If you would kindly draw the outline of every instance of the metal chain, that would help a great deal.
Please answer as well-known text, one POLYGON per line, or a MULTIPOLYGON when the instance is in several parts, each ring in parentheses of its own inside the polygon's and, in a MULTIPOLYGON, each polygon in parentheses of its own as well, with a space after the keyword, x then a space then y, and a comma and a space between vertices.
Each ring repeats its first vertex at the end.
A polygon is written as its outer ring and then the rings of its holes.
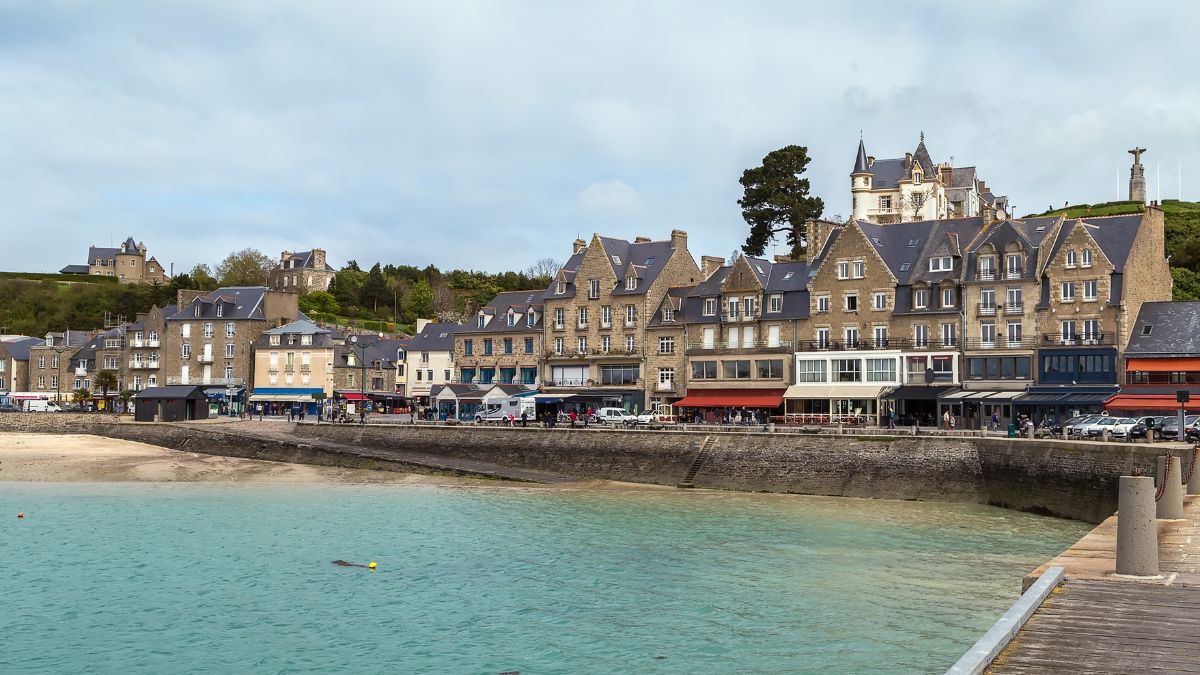
POLYGON ((1182 480, 1182 485, 1186 486, 1190 483, 1195 470, 1197 459, 1200 454, 1200 443, 1196 443, 1193 448, 1187 474, 1182 480))
POLYGON ((1158 488, 1154 500, 1156 502, 1160 501, 1165 491, 1167 479, 1169 475, 1174 458, 1173 454, 1167 454, 1164 466, 1164 472, 1162 478, 1158 483, 1158 488))

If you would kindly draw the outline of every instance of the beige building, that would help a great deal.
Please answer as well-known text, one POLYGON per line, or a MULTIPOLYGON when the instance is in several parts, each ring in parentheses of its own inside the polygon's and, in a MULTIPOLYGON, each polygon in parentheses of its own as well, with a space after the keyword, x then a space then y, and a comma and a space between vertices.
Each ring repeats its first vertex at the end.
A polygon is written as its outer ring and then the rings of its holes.
POLYGON ((154 306, 148 312, 137 315, 136 320, 127 325, 125 339, 125 354, 122 378, 127 388, 137 392, 150 387, 155 387, 166 382, 165 377, 162 372, 163 363, 164 337, 167 332, 167 317, 177 313, 178 305, 168 305, 163 307, 154 306))
MULTIPOLYGON (((27 390, 32 395, 66 403, 71 401, 76 370, 71 365, 71 359, 92 337, 95 333, 69 330, 62 332, 52 332, 47 334, 41 344, 32 345, 29 349, 29 361, 28 372, 29 382, 27 390)), ((90 389, 91 383, 89 379, 79 384, 90 389)))
POLYGON ((68 265, 59 272, 63 274, 85 274, 116 277, 123 283, 164 283, 169 280, 161 264, 153 257, 147 257, 147 249, 143 242, 135 242, 131 236, 117 248, 110 248, 90 246, 86 264, 78 265, 68 265))
POLYGON ((282 251, 279 263, 270 274, 270 284, 273 289, 303 294, 313 291, 327 291, 336 271, 327 263, 324 249, 313 249, 308 251, 282 251))
POLYGON ((430 405, 431 390, 434 386, 452 383, 459 377, 456 373, 456 333, 464 327, 453 323, 433 323, 425 319, 417 319, 416 334, 411 338, 399 341, 400 351, 398 355, 397 383, 400 394, 422 406, 430 405))
POLYGON ((256 411, 260 403, 265 411, 304 410, 306 414, 318 414, 326 400, 333 400, 335 387, 334 376, 335 350, 342 340, 340 336, 307 320, 297 320, 279 327, 264 330, 255 343, 252 393, 248 399, 256 411))
POLYGON ((581 408, 613 406, 642 410, 655 394, 655 386, 647 371, 653 346, 647 344, 650 314, 660 308, 669 289, 697 284, 701 273, 687 247, 687 232, 674 229, 669 240, 655 241, 641 236, 632 242, 594 235, 590 242, 574 241, 573 252, 543 296, 545 350, 541 376, 542 390, 560 395, 568 405, 581 408))

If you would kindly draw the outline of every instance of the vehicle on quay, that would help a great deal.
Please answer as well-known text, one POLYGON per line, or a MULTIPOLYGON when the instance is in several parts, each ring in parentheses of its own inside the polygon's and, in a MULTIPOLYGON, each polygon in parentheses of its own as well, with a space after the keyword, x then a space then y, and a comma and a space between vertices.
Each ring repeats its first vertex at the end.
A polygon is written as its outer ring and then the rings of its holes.
POLYGON ((1135 437, 1145 437, 1145 426, 1141 424, 1138 419, 1130 417, 1117 417, 1115 423, 1111 426, 1110 431, 1113 437, 1124 440, 1129 440, 1135 437))
POLYGON ((527 420, 532 421, 536 420, 535 402, 531 396, 516 396, 494 401, 490 401, 484 404, 476 413, 474 419, 476 423, 507 423, 511 415, 512 420, 516 423, 520 423, 522 414, 525 413, 527 420))
POLYGON ((1048 424, 1048 428, 1051 433, 1055 435, 1061 435, 1064 428, 1070 429, 1071 426, 1083 420, 1085 416, 1075 416, 1063 421, 1057 422, 1051 422, 1048 424))
POLYGON ((26 411, 31 412, 64 412, 63 408, 60 405, 53 401, 43 400, 29 400, 26 405, 26 411))
POLYGON ((17 405, 11 404, 5 403, 7 404, 0 404, 0 413, 10 413, 21 412, 21 409, 17 405))
POLYGON ((675 422, 675 417, 670 411, 669 407, 660 405, 654 409, 649 409, 642 412, 635 416, 637 426, 644 426, 654 429, 660 429, 675 422))
MULTIPOLYGON (((1192 442, 1200 439, 1200 428, 1197 427, 1197 423, 1200 422, 1200 416, 1196 415, 1189 415, 1184 419, 1185 428, 1182 440, 1186 440, 1192 442)), ((1180 425, 1178 416, 1165 420, 1161 432, 1161 438, 1175 440, 1180 438, 1180 425)))
POLYGON ((1086 427, 1102 419, 1101 415, 1090 415, 1078 419, 1067 427, 1068 435, 1072 436, 1087 437, 1086 427))
POLYGON ((1091 438, 1095 438, 1102 437, 1106 429, 1110 434, 1115 436, 1115 429, 1117 425, 1123 418, 1112 416, 1105 416, 1091 424, 1085 425, 1084 430, 1087 436, 1091 438))
POLYGON ((622 408, 612 407, 604 407, 595 412, 595 421, 605 424, 622 424, 629 427, 637 426, 638 422, 638 418, 622 408))

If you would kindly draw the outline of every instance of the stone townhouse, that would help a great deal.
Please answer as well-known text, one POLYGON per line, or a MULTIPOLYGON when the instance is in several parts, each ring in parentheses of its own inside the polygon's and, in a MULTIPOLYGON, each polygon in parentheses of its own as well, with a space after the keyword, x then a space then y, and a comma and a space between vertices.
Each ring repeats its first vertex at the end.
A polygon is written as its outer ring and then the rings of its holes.
POLYGON ((204 386, 211 399, 218 401, 223 394, 229 401, 228 411, 235 414, 245 402, 245 386, 253 380, 254 344, 265 330, 285 325, 299 318, 297 294, 273 291, 265 287, 224 287, 208 293, 180 290, 176 312, 166 317, 166 331, 163 337, 161 372, 165 375, 167 385, 190 384, 204 386))
POLYGON ((121 391, 127 387, 122 377, 123 370, 122 365, 125 354, 125 339, 127 323, 97 333, 71 356, 72 389, 89 389, 97 408, 111 410, 121 391), (98 374, 104 371, 112 372, 116 379, 116 384, 106 394, 97 381, 98 374))
POLYGON ((34 346, 45 343, 42 339, 32 337, 16 335, 6 335, 0 342, 0 391, 12 399, 19 400, 33 396, 30 392, 30 349, 34 346))
MULTIPOLYGON (((94 333, 90 332, 68 330, 63 332, 52 332, 47 334, 40 344, 32 345, 29 349, 29 382, 28 391, 34 397, 65 402, 71 401, 74 381, 74 371, 70 363, 71 357, 90 340, 94 333)), ((90 389, 90 380, 80 383, 90 389)))
POLYGON ((311 415, 319 414, 325 401, 334 399, 334 351, 343 338, 340 334, 318 326, 308 319, 301 319, 277 328, 265 330, 255 343, 252 393, 249 398, 251 404, 263 404, 265 408, 279 412, 289 409, 302 410, 311 415))
POLYGON ((578 408, 611 406, 642 410, 654 393, 654 386, 647 374, 649 349, 646 330, 650 313, 659 308, 669 288, 694 285, 699 281, 700 271, 687 248, 687 232, 673 229, 670 240, 656 241, 641 236, 632 241, 594 235, 590 242, 575 240, 572 254, 543 296, 545 317, 542 387, 568 406, 578 408))
POLYGON ((695 287, 687 286, 668 289, 661 302, 650 314, 646 329, 647 360, 646 375, 649 385, 647 409, 656 410, 665 405, 674 405, 688 392, 687 361, 687 327, 685 323, 685 312, 688 295, 695 287))
POLYGON ((348 336, 343 339, 335 339, 332 371, 334 406, 340 409, 347 403, 370 402, 374 411, 392 411, 407 407, 407 397, 398 381, 404 368, 404 361, 407 351, 406 340, 380 337, 376 335, 365 334, 348 336))
POLYGON ((126 353, 122 378, 127 388, 137 392, 166 382, 161 369, 163 364, 162 353, 165 335, 167 331, 167 317, 178 312, 178 305, 169 305, 162 307, 152 306, 149 312, 138 314, 135 320, 127 325, 125 337, 126 353))
POLYGON ((457 328, 454 337, 455 348, 454 358, 457 368, 456 383, 486 385, 496 384, 511 385, 516 383, 535 390, 539 385, 539 362, 544 349, 542 290, 536 291, 517 291, 500 293, 477 312, 472 322, 457 328))
POLYGON ((434 386, 449 384, 461 377, 455 373, 456 361, 456 334, 464 326, 454 323, 434 323, 424 319, 417 319, 416 334, 411 338, 399 342, 403 353, 399 353, 397 390, 417 406, 431 406, 430 396, 434 386))
POLYGON ((1105 401, 1105 408, 1113 413, 1147 415, 1177 415, 1182 407, 1190 414, 1200 413, 1200 302, 1143 302, 1138 315, 1131 325, 1130 337, 1123 352, 1125 366, 1119 394, 1105 401), (1187 392, 1188 401, 1181 403, 1178 396, 1181 391, 1187 392))
POLYGON ((731 265, 722 265, 719 258, 702 258, 704 280, 688 292, 684 314, 687 330, 686 355, 687 396, 676 404, 688 419, 700 417, 717 422, 733 411, 746 411, 776 417, 782 414, 785 394, 794 381, 794 356, 799 326, 809 316, 808 281, 809 262, 781 259, 777 262, 739 255, 731 265))
POLYGON ((270 284, 273 289, 303 294, 313 291, 326 291, 337 272, 327 263, 325 249, 313 249, 308 251, 282 251, 278 265, 270 272, 270 284))

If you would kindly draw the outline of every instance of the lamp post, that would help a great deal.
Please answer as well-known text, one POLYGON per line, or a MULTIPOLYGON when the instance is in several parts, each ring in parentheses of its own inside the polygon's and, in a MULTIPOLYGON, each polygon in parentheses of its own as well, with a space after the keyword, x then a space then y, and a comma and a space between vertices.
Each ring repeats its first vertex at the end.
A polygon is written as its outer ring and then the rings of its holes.
POLYGON ((56 357, 57 371, 55 375, 56 389, 56 402, 61 404, 61 382, 62 380, 61 355, 71 348, 68 346, 64 345, 62 346, 54 346, 50 347, 56 352, 56 357))
MULTIPOLYGON (((360 383, 360 398, 359 405, 364 406, 367 399, 365 392, 366 364, 366 352, 368 348, 375 345, 379 339, 384 336, 380 333, 377 340, 363 339, 365 336, 354 335, 350 337, 351 346, 358 351, 361 372, 360 383)), ((366 410, 363 406, 360 413, 360 423, 365 425, 366 410)))

